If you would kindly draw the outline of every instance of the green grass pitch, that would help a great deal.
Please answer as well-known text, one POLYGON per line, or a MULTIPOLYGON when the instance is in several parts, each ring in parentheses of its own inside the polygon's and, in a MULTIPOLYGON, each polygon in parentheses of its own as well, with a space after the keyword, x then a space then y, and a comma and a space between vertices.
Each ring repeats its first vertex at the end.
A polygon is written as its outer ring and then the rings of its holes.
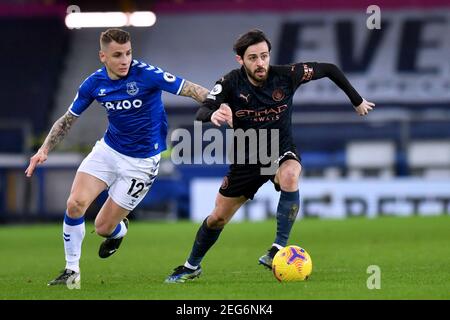
POLYGON ((65 286, 47 287, 46 283, 57 275, 64 266, 64 257, 61 224, 0 227, 0 299, 121 299, 180 300, 203 299, 258 300, 349 299, 450 299, 450 215, 427 217, 384 217, 372 219, 354 218, 343 220, 306 219, 297 221, 292 231, 290 244, 300 245, 310 253, 313 261, 313 272, 309 281, 293 283, 278 283, 270 271, 256 264, 258 257, 263 254, 273 241, 276 221, 232 223, 226 227, 219 240, 210 251, 202 263, 203 273, 199 279, 183 284, 163 284, 164 279, 174 267, 183 263, 188 255, 199 224, 187 222, 141 222, 131 221, 129 232, 117 253, 107 259, 100 259, 96 254, 102 238, 91 232, 94 225, 87 224, 81 262, 81 290, 70 290, 65 286), (367 267, 375 264, 381 268, 381 288, 369 290, 367 286, 367 267))

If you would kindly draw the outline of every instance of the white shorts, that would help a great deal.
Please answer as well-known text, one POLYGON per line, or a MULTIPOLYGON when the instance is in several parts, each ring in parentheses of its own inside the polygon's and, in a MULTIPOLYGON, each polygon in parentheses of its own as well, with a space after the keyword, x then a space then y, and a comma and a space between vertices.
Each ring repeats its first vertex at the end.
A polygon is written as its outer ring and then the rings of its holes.
POLYGON ((116 151, 110 147, 102 139, 97 142, 88 156, 83 160, 78 169, 78 171, 87 173, 98 178, 106 183, 108 187, 108 195, 120 206, 131 211, 139 204, 148 192, 156 177, 159 169, 160 154, 147 158, 135 158, 124 155, 116 151))

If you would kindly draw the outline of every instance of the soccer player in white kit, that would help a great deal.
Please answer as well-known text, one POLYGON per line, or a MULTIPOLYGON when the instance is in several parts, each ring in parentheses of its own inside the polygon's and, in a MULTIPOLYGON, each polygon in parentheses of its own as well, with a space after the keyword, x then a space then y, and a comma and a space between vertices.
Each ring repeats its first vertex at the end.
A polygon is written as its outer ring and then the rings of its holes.
POLYGON ((99 255, 102 259, 108 257, 118 249, 128 229, 127 215, 134 209, 145 196, 157 176, 160 159, 160 153, 166 149, 167 119, 161 97, 162 91, 193 98, 200 103, 205 100, 209 90, 191 82, 173 75, 155 66, 133 59, 129 33, 120 29, 109 29, 101 33, 99 58, 105 66, 92 74, 82 83, 74 100, 65 114, 55 122, 43 144, 32 158, 25 172, 27 177, 31 177, 36 166, 47 160, 48 154, 64 137, 81 114, 96 100, 104 107, 108 115, 109 125, 102 139, 97 142, 90 153, 83 161, 77 171, 68 200, 63 225, 63 235, 66 263, 65 270, 47 285, 76 284, 80 282, 80 270, 79 265, 82 243, 85 233, 84 214, 89 206, 103 190, 108 189, 108 198, 98 213, 95 220, 95 230, 97 234, 106 238, 100 246, 99 255))

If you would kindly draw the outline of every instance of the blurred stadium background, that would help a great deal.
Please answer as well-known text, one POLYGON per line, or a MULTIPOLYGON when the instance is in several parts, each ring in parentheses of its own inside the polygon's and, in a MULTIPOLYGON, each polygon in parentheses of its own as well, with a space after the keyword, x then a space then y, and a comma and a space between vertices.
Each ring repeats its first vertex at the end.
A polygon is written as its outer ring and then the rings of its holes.
MULTIPOLYGON (((256 6, 253 0, 202 0, 104 1, 4 1, 0 5, 0 24, 2 32, 3 74, 1 78, 0 140, 0 223, 61 221, 76 168, 106 128, 107 122, 105 111, 95 102, 75 125, 63 142, 29 181, 23 174, 29 158, 40 146, 54 121, 65 112, 75 96, 79 84, 92 72, 101 66, 98 57, 98 37, 103 28, 67 29, 64 20, 70 4, 78 6, 81 12, 102 11, 153 11, 158 19, 152 27, 123 27, 131 32, 134 57, 209 88, 225 73, 237 67, 232 49, 236 37, 254 27, 264 30, 272 40, 272 64, 306 61, 332 62, 339 66, 365 99, 376 102, 376 110, 365 118, 358 117, 342 92, 330 81, 322 80, 302 86, 296 95, 293 127, 296 143, 302 155, 304 169, 301 190, 303 217, 335 217, 395 215, 448 215, 450 202, 450 3, 445 0, 383 0, 376 3, 381 8, 381 28, 369 30, 365 23, 371 15, 365 11, 372 1, 339 1, 260 0, 256 6)), ((173 165, 168 151, 161 166, 160 174, 146 198, 132 214, 135 219, 202 220, 211 210, 216 192, 227 169, 227 164, 193 164, 173 165)), ((164 99, 171 129, 184 128, 193 131, 194 115, 198 106, 192 100, 167 94, 164 99)), ((278 198, 271 186, 265 185, 253 201, 239 211, 234 220, 263 220, 274 215, 278 198)), ((104 192, 88 210, 87 219, 93 219, 106 196, 104 192)))

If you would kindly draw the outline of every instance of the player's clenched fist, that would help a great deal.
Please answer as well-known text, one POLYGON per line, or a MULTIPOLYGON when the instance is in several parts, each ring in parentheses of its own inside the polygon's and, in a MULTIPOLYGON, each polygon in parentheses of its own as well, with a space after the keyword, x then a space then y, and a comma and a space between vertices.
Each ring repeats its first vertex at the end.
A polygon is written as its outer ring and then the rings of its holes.
POLYGON ((230 107, 226 104, 221 104, 218 110, 217 110, 212 114, 211 118, 211 122, 215 125, 220 127, 222 123, 223 124, 226 123, 231 127, 233 127, 232 118, 232 111, 230 107))

